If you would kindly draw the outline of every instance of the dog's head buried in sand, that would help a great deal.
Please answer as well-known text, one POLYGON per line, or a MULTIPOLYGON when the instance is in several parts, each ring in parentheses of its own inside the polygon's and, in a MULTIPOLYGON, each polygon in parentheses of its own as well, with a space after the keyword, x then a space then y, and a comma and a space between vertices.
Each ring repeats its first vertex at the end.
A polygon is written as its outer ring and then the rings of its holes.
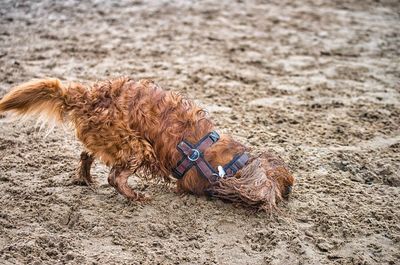
POLYGON ((133 190, 127 183, 129 176, 136 173, 146 177, 159 178, 169 181, 171 176, 177 178, 177 192, 187 192, 199 195, 208 195, 260 209, 269 210, 275 209, 278 202, 288 197, 295 179, 289 172, 283 161, 279 157, 268 152, 249 153, 249 149, 226 134, 219 135, 204 111, 189 100, 174 92, 164 90, 149 80, 135 81, 129 78, 120 78, 112 80, 100 82, 88 87, 75 83, 65 86, 57 79, 47 79, 35 80, 15 87, 0 100, 0 113, 10 112, 20 115, 45 115, 48 119, 70 124, 75 128, 77 138, 82 142, 85 149, 82 153, 75 180, 90 185, 96 185, 90 173, 90 168, 94 159, 98 159, 111 168, 107 181, 120 193, 132 201, 147 201, 148 197, 133 190))

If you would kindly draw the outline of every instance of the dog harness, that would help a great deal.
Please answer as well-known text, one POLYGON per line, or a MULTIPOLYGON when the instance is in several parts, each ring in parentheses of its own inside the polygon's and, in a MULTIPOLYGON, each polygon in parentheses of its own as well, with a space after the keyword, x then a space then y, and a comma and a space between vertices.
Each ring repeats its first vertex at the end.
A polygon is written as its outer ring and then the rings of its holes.
POLYGON ((218 166, 218 172, 205 160, 204 155, 205 150, 213 144, 219 140, 220 136, 216 131, 212 131, 201 139, 198 143, 194 145, 184 140, 180 142, 177 146, 178 151, 182 154, 182 159, 178 162, 176 167, 172 171, 175 178, 179 179, 183 178, 186 172, 194 166, 195 166, 199 174, 205 178, 212 183, 216 181, 220 178, 226 177, 230 177, 234 175, 246 164, 249 159, 248 155, 246 153, 240 154, 234 157, 229 163, 224 166, 218 166))

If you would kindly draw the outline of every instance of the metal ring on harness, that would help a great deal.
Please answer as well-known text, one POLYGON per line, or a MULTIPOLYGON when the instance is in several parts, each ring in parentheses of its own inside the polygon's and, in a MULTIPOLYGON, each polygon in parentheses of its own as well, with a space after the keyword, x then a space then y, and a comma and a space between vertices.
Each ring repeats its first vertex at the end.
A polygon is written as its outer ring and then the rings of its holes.
POLYGON ((186 157, 188 158, 188 159, 193 162, 197 160, 198 160, 198 159, 200 156, 200 151, 196 149, 192 149, 192 153, 186 157))

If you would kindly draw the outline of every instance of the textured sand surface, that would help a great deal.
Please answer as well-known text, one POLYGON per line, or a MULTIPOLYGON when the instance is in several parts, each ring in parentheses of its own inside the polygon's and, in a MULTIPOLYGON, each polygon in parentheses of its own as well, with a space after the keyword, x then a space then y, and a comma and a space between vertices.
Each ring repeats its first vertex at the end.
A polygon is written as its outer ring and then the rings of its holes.
POLYGON ((1 0, 0 5, 0 98, 13 86, 30 79, 48 76, 87 83, 122 75, 154 79, 165 88, 183 92, 209 110, 220 131, 229 132, 251 147, 273 149, 285 159, 298 179, 291 200, 282 206, 279 214, 256 213, 216 200, 191 196, 179 197, 168 187, 132 178, 132 184, 152 195, 154 199, 149 204, 140 206, 129 203, 106 184, 108 169, 98 163, 92 171, 100 183, 98 191, 70 184, 81 150, 72 130, 57 128, 45 138, 46 131, 35 128, 35 122, 19 123, 0 118, 0 264, 400 264, 400 5, 398 1, 210 1, 67 1, 21 1, 1 0))

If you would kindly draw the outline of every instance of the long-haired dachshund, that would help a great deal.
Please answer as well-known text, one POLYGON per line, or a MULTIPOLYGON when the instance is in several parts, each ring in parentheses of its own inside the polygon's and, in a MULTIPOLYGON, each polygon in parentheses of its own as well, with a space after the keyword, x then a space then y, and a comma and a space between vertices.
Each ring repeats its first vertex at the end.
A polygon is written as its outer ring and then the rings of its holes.
POLYGON ((0 100, 0 113, 11 112, 21 115, 46 115, 47 119, 70 124, 75 128, 77 138, 83 143, 85 149, 82 153, 75 180, 91 185, 95 183, 90 174, 90 168, 94 159, 98 159, 111 168, 108 178, 108 183, 128 199, 136 201, 146 201, 148 197, 133 190, 127 183, 129 176, 138 172, 143 176, 163 179, 169 181, 171 175, 177 178, 177 191, 182 192, 189 192, 200 195, 205 194, 267 210, 275 208, 277 203, 288 196, 295 179, 280 158, 268 152, 250 154, 248 149, 228 135, 220 135, 215 131, 212 123, 208 118, 206 112, 178 93, 163 90, 153 82, 148 80, 135 81, 129 78, 120 78, 97 83, 90 87, 75 83, 65 86, 57 79, 44 79, 28 82, 14 88, 0 100))

